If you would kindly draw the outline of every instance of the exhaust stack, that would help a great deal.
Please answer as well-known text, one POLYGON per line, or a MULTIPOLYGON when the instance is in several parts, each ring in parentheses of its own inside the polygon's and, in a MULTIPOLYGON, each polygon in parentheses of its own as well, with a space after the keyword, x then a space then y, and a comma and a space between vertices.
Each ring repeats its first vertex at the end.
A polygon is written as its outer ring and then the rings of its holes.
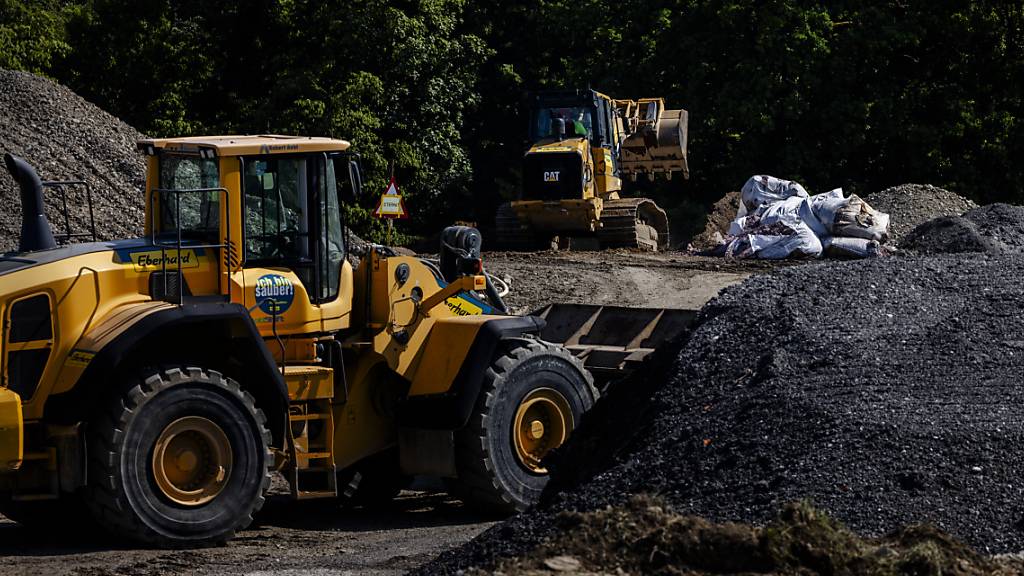
POLYGON ((22 218, 22 226, 18 252, 29 252, 54 248, 56 244, 46 215, 44 206, 41 180, 36 170, 24 160, 11 154, 7 153, 3 156, 5 165, 20 188, 21 194, 22 218))

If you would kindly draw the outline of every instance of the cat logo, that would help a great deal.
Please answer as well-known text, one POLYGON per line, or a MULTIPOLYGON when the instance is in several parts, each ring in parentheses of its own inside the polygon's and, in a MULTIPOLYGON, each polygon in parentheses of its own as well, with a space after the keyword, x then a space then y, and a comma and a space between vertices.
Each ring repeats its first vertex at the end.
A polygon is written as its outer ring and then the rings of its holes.
POLYGON ((559 182, 560 171, 545 171, 544 174, 544 182, 559 182))

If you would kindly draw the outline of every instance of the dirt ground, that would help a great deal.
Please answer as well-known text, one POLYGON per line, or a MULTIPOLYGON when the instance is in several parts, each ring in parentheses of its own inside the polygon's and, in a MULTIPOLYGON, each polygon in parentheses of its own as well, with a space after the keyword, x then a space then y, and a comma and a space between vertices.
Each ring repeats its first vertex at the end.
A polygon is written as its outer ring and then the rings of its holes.
POLYGON ((135 576, 243 574, 257 576, 330 576, 346 574, 388 575, 402 574, 469 540, 494 523, 495 519, 472 513, 457 500, 430 488, 403 492, 390 508, 379 510, 343 509, 335 503, 320 501, 292 502, 286 493, 272 494, 253 524, 223 547, 183 550, 138 549, 83 535, 55 538, 51 535, 34 533, 0 516, 0 574, 55 576, 135 576))
POLYGON ((613 250, 600 252, 540 252, 536 253, 492 252, 484 255, 484 266, 489 273, 507 281, 510 291, 505 300, 511 311, 518 314, 528 313, 552 302, 611 304, 635 307, 652 307, 698 309, 725 287, 738 283, 750 275, 793 264, 752 260, 727 260, 716 258, 692 256, 682 252, 640 253, 613 250))
MULTIPOLYGON (((495 523, 495 519, 477 515, 440 491, 428 489, 404 492, 389 510, 340 509, 336 504, 319 501, 293 503, 283 494, 273 494, 253 525, 223 547, 191 550, 155 550, 113 546, 105 540, 81 538, 56 539, 51 535, 33 533, 0 516, 0 574, 99 576, 135 576, 180 574, 332 575, 337 574, 401 574, 430 560, 446 550, 459 546, 495 523)), ((551 302, 574 302, 650 307, 698 308, 725 286, 740 282, 750 274, 779 266, 762 262, 734 262, 689 256, 682 253, 643 254, 612 251, 598 252, 487 253, 484 261, 489 272, 507 280, 511 290, 506 300, 514 313, 525 313, 551 302)))

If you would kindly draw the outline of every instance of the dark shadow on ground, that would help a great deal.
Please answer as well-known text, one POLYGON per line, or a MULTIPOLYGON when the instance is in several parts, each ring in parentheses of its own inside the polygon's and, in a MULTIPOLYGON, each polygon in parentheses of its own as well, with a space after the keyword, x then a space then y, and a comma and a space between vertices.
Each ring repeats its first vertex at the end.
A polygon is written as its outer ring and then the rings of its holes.
MULTIPOLYGON (((236 534, 232 542, 241 543, 268 538, 259 530, 267 528, 280 528, 311 531, 360 532, 416 528, 470 525, 499 519, 471 511, 459 500, 441 492, 405 491, 389 505, 372 508, 346 507, 334 500, 293 501, 287 494, 270 494, 266 503, 249 528, 236 534)), ((93 526, 67 531, 55 529, 44 531, 25 528, 0 516, 0 556, 65 556, 72 558, 78 554, 118 550, 143 550, 152 548, 117 539, 93 526)))

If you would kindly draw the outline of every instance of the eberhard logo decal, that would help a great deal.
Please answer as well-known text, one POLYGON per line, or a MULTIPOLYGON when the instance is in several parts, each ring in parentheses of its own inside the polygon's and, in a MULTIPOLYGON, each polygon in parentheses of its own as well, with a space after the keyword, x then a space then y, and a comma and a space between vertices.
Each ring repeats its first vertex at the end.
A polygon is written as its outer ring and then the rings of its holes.
POLYGON ((462 298, 453 298, 455 297, 445 300, 445 304, 455 315, 459 316, 480 315, 484 311, 480 307, 462 298))
POLYGON ((156 269, 162 269, 165 265, 169 269, 175 269, 179 268, 186 269, 199 267, 199 257, 194 249, 184 249, 179 253, 174 250, 163 251, 157 250, 128 253, 128 258, 136 272, 143 272, 156 269))
POLYGON ((261 277, 256 281, 255 294, 255 300, 261 311, 268 315, 280 315, 289 309, 294 299, 295 291, 293 283, 289 278, 275 274, 268 274, 261 277))
POLYGON ((67 361, 68 365, 79 367, 86 367, 91 362, 96 353, 82 350, 73 350, 69 355, 67 361))
POLYGON ((544 182, 559 182, 560 171, 544 171, 544 182))

